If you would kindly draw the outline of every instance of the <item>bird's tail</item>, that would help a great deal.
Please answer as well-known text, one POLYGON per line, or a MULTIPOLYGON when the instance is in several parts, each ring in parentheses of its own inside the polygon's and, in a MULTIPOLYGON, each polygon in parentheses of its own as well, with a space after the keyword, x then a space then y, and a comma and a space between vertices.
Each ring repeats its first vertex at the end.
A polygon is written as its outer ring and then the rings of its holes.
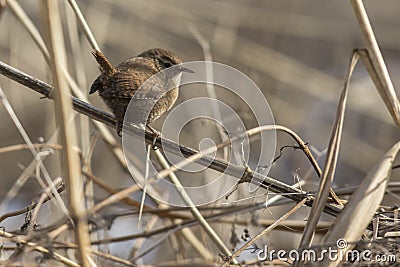
POLYGON ((115 73, 115 70, 111 64, 102 52, 98 50, 93 50, 92 53, 96 60, 102 73, 107 76, 110 76, 115 73))

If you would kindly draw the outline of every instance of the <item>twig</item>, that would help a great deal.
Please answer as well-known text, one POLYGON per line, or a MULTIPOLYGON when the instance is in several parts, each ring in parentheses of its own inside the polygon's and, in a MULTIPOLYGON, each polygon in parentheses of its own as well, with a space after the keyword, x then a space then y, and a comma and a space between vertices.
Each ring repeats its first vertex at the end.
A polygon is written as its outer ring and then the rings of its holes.
MULTIPOLYGON (((82 172, 88 179, 92 181, 97 185, 103 189, 107 192, 111 194, 115 194, 115 193, 119 192, 119 190, 111 187, 93 174, 91 170, 83 170, 82 172)), ((128 197, 125 198, 121 200, 121 202, 127 205, 129 205, 135 207, 140 207, 140 202, 128 197)), ((145 206, 145 211, 147 210, 145 206)))
POLYGON ((84 18, 75 0, 68 0, 68 1, 76 15, 84 33, 88 40, 93 50, 97 50, 100 51, 100 49, 94 37, 94 36, 84 18))
MULTIPOLYGON (((101 240, 93 241, 92 244, 101 244, 106 243, 121 242, 138 238, 145 237, 149 238, 155 235, 163 233, 170 231, 170 235, 171 234, 177 231, 186 227, 190 227, 198 225, 198 221, 194 219, 191 219, 178 224, 169 225, 155 229, 151 231, 144 231, 140 233, 118 237, 110 238, 101 240)), ((249 213, 261 209, 265 209, 265 202, 261 202, 254 205, 236 208, 211 215, 205 216, 204 217, 208 222, 215 221, 219 219, 227 216, 231 216, 244 213, 249 213)))
MULTIPOLYGON (((5 153, 12 152, 25 149, 30 149, 30 147, 26 144, 16 144, 18 145, 13 145, 5 147, 0 148, 0 154, 5 153)), ((62 148, 62 146, 58 144, 42 143, 36 143, 31 145, 36 149, 45 147, 47 148, 50 148, 56 150, 61 150, 62 148)))
MULTIPOLYGON (((39 202, 35 202, 22 209, 6 213, 0 216, 0 223, 4 220, 8 218, 20 215, 30 211, 36 207, 38 203, 39 202)), ((65 188, 64 184, 62 184, 57 188, 57 192, 59 193, 63 192, 65 188)), ((50 196, 46 198, 43 203, 44 203, 50 200, 52 197, 50 197, 50 196)))
MULTIPOLYGON (((304 142, 295 132, 288 128, 280 125, 273 125, 271 126, 260 126, 260 127, 249 130, 246 132, 249 136, 253 135, 259 131, 269 130, 267 129, 282 131, 288 134, 296 141, 299 146, 299 150, 300 148, 304 153, 306 155, 318 176, 321 177, 322 173, 322 171, 318 164, 316 160, 309 149, 308 144, 309 143, 304 142)), ((341 200, 340 200, 332 189, 330 189, 330 196, 334 199, 336 203, 342 206, 341 200)))
POLYGON ((82 266, 69 259, 56 252, 51 251, 48 249, 33 242, 29 242, 14 235, 10 233, 0 230, 0 236, 7 238, 24 245, 32 248, 35 250, 50 256, 54 259, 67 265, 68 266, 79 267, 82 266))
MULTIPOLYGON (((39 199, 36 203, 32 213, 31 220, 31 224, 28 226, 29 234, 31 234, 34 228, 39 211, 42 205, 49 199, 50 199, 51 189, 52 188, 48 187, 42 193, 39 199)), ((61 184, 62 185, 63 185, 61 177, 57 177, 53 182, 55 185, 55 186, 59 188, 61 184)))

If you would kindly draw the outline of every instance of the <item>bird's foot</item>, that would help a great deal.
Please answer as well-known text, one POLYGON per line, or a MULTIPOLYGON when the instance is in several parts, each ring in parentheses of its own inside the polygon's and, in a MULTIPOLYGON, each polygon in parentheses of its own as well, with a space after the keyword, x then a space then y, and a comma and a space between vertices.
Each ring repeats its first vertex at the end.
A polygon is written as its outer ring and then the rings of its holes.
POLYGON ((122 137, 122 126, 123 128, 122 124, 123 126, 122 122, 117 122, 116 126, 117 130, 117 133, 119 137, 122 137))
POLYGON ((147 128, 153 133, 153 137, 152 146, 153 150, 154 150, 158 149, 157 144, 156 146, 157 138, 161 136, 161 133, 156 130, 152 127, 148 125, 146 125, 146 129, 147 128))

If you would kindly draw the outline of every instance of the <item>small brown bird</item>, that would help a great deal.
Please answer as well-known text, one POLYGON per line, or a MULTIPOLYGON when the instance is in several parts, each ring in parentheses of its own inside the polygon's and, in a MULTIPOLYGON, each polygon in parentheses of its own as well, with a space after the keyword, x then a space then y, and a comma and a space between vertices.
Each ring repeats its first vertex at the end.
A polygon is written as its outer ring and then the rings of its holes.
POLYGON ((173 52, 164 49, 156 48, 145 51, 138 55, 123 62, 114 68, 112 66, 100 51, 94 51, 93 54, 100 66, 101 74, 93 83, 88 94, 92 94, 97 91, 104 101, 114 114, 117 121, 117 134, 121 136, 122 127, 126 110, 132 97, 135 95, 135 106, 138 107, 134 112, 140 115, 147 114, 146 125, 152 122, 161 116, 173 106, 178 96, 179 84, 182 72, 186 72, 193 73, 193 71, 181 66, 182 62, 173 52), (146 86, 142 86, 150 77, 167 68, 172 68, 164 75, 160 74, 146 83, 146 86), (159 97, 158 101, 154 100, 159 97))

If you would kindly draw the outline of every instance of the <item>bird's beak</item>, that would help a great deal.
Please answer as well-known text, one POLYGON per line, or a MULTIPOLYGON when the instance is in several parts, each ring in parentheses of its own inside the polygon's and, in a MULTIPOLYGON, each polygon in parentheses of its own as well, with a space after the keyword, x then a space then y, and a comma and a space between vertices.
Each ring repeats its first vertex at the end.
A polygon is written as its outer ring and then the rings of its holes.
POLYGON ((180 66, 179 65, 179 70, 180 72, 195 73, 193 70, 180 66))

